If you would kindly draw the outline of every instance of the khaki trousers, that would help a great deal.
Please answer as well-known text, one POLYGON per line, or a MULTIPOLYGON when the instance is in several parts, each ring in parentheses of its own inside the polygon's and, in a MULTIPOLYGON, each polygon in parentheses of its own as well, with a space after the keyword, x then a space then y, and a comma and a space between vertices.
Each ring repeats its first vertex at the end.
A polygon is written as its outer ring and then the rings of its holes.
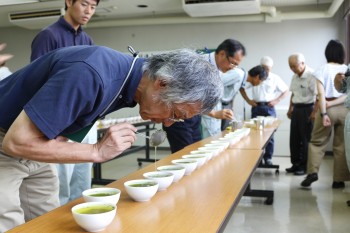
POLYGON ((349 171, 347 167, 345 155, 344 136, 344 129, 345 119, 348 112, 348 109, 342 105, 337 105, 326 110, 331 120, 331 127, 324 127, 322 123, 322 119, 320 115, 320 110, 316 115, 314 125, 308 150, 308 163, 307 174, 318 173, 322 160, 326 150, 327 144, 330 139, 332 130, 334 130, 333 149, 334 162, 333 173, 333 181, 337 182, 350 180, 350 175, 349 171))
POLYGON ((56 168, 54 164, 42 163, 29 160, 11 157, 3 153, 2 147, 2 143, 5 133, 0 130, 0 232, 2 233, 43 214, 59 206, 58 191, 59 187, 56 168))

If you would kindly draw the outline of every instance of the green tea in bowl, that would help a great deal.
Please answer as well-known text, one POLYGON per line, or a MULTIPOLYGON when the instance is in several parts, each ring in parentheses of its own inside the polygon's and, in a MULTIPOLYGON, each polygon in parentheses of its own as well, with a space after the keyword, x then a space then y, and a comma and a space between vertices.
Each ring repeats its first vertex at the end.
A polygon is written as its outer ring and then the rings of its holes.
POLYGON ((73 207, 71 210, 73 217, 79 226, 80 226, 84 229, 89 232, 93 232, 102 231, 112 222, 116 214, 117 207, 113 204, 109 203, 97 202, 87 202, 85 203, 79 204, 73 207))
POLYGON ((171 184, 172 183, 174 178, 174 174, 170 172, 164 171, 154 171, 152 172, 148 172, 143 174, 143 176, 147 179, 154 180, 158 182, 159 184, 158 191, 162 191, 167 189, 171 184))
POLYGON ((185 167, 185 174, 183 175, 190 175, 197 167, 198 161, 194 159, 175 159, 177 160, 172 160, 171 162, 176 165, 181 165, 185 167))
POLYGON ((184 176, 185 172, 185 167, 181 165, 167 165, 163 166, 157 167, 157 171, 160 171, 169 172, 175 175, 174 176, 173 182, 177 182, 178 181, 184 176))
POLYGON ((158 189, 159 185, 157 181, 153 180, 143 179, 139 179, 141 180, 131 180, 124 183, 124 186, 128 194, 134 201, 143 202, 148 201, 154 196, 158 189))
POLYGON ((87 202, 105 202, 117 205, 118 202, 120 197, 121 192, 119 189, 106 187, 101 187, 103 188, 94 188, 83 191, 82 195, 86 203, 87 202))

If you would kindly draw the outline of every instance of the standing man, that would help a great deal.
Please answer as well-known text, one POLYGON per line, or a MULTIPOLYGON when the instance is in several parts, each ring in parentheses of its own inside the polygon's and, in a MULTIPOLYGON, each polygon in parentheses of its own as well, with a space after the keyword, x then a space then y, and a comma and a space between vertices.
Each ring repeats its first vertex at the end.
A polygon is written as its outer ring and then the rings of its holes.
POLYGON ((317 111, 315 103, 317 94, 316 81, 313 75, 313 70, 305 65, 305 60, 304 55, 300 53, 296 53, 289 56, 288 60, 290 69, 294 72, 291 83, 290 90, 292 92, 289 109, 287 113, 288 118, 291 119, 290 132, 290 150, 292 167, 286 169, 286 173, 294 173, 294 175, 304 175, 307 167, 308 147, 311 135, 316 110, 317 111))
MULTIPOLYGON (((260 64, 267 70, 268 74, 267 79, 258 86, 254 86, 248 85, 241 89, 242 96, 248 104, 252 106, 251 115, 252 119, 258 116, 271 116, 276 117, 276 114, 274 106, 280 102, 284 98, 288 95, 288 87, 279 76, 271 72, 273 64, 273 59, 267 56, 265 56, 261 59, 260 64), (252 100, 248 97, 245 90, 245 89, 252 88, 252 100)), ((263 157, 265 165, 272 165, 272 158, 274 147, 274 138, 272 137, 265 148, 265 152, 263 157)))
MULTIPOLYGON (((65 16, 60 17, 58 21, 39 32, 32 42, 32 48, 31 61, 55 49, 71 46, 82 45, 93 45, 93 41, 89 35, 83 31, 82 26, 83 25, 87 24, 93 15, 98 4, 99 4, 99 0, 65 0, 65 16)), ((87 189, 91 188, 91 173, 92 163, 81 163, 77 164, 57 164, 58 175, 60 182, 60 191, 59 193, 61 206, 62 205, 81 196, 82 192, 87 189)), ((95 124, 90 130, 90 132, 81 143, 87 143, 94 144, 97 140, 97 128, 95 124)))
MULTIPOLYGON (((196 142, 202 139, 201 132, 201 116, 198 115, 192 118, 184 120, 184 122, 177 122, 170 127, 162 127, 167 132, 167 136, 170 146, 171 152, 174 153, 182 149, 187 146, 196 142)), ((216 51, 211 53, 202 55, 208 62, 217 67, 217 71, 220 75, 237 66, 241 61, 245 54, 245 48, 239 41, 232 39, 226 39, 217 47, 216 51)), ((233 113, 232 110, 225 110, 219 109, 217 105, 215 109, 208 114, 210 116, 206 116, 209 121, 212 119, 215 121, 214 128, 221 127, 221 121, 217 119, 229 119, 233 117, 233 113)))
POLYGON ((209 112, 221 98, 222 86, 216 68, 194 52, 184 49, 158 55, 145 59, 130 56, 102 46, 70 46, 44 55, 0 82, 0 168, 0 232, 4 232, 16 226, 43 214, 59 206, 58 193, 58 182, 56 168, 52 163, 71 163, 92 162, 101 163, 112 159, 131 147, 135 140, 137 128, 127 122, 111 126, 101 140, 94 144, 69 143, 66 137, 92 125, 96 120, 122 108, 139 106, 141 118, 170 126, 176 120, 190 118, 198 114, 209 112))
POLYGON ((224 87, 224 98, 210 113, 206 115, 202 115, 201 123, 202 131, 202 137, 204 138, 212 136, 217 134, 221 132, 222 120, 233 120, 233 112, 232 108, 223 108, 222 101, 229 104, 231 98, 233 99, 233 95, 232 92, 230 97, 230 93, 232 86, 230 80, 236 78, 232 73, 230 77, 223 75, 225 74, 233 69, 239 69, 238 66, 240 64, 246 53, 245 47, 238 41, 231 39, 227 39, 219 45, 215 52, 208 54, 204 55, 208 60, 209 62, 217 67, 224 87), (228 65, 224 62, 220 62, 220 58, 229 62, 228 65), (230 58, 229 54, 234 55, 230 58))

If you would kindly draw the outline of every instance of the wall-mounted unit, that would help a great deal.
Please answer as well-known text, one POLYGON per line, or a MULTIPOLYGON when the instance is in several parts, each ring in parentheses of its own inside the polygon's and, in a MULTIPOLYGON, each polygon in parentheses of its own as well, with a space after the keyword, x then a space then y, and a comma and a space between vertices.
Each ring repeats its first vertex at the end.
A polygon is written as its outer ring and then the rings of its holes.
POLYGON ((222 16, 235 15, 258 14, 260 13, 260 0, 182 0, 183 9, 189 16, 194 17, 222 16))
POLYGON ((35 10, 19 12, 15 12, 9 13, 9 21, 13 24, 20 27, 28 29, 41 29, 57 21, 60 16, 65 14, 64 13, 64 9, 62 8, 60 9, 35 10))

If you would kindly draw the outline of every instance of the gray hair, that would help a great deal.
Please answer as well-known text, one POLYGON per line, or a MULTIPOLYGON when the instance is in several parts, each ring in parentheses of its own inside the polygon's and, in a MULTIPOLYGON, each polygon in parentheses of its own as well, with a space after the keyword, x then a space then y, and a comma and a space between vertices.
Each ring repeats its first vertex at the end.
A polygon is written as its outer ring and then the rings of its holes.
POLYGON ((223 91, 223 86, 219 76, 218 69, 212 65, 202 57, 193 51, 188 49, 181 49, 162 54, 152 56, 146 60, 143 66, 143 70, 149 77, 152 80, 159 79, 166 82, 166 88, 160 92, 160 100, 170 106, 173 104, 188 103, 201 103, 201 113, 205 113, 212 110, 221 98, 223 91))
POLYGON ((298 63, 298 64, 303 62, 304 64, 305 62, 305 58, 303 54, 301 53, 296 53, 291 55, 290 54, 289 58, 295 58, 297 63, 298 63))
POLYGON ((261 58, 260 63, 261 65, 266 66, 272 68, 273 66, 273 60, 272 58, 268 56, 265 56, 261 58))

